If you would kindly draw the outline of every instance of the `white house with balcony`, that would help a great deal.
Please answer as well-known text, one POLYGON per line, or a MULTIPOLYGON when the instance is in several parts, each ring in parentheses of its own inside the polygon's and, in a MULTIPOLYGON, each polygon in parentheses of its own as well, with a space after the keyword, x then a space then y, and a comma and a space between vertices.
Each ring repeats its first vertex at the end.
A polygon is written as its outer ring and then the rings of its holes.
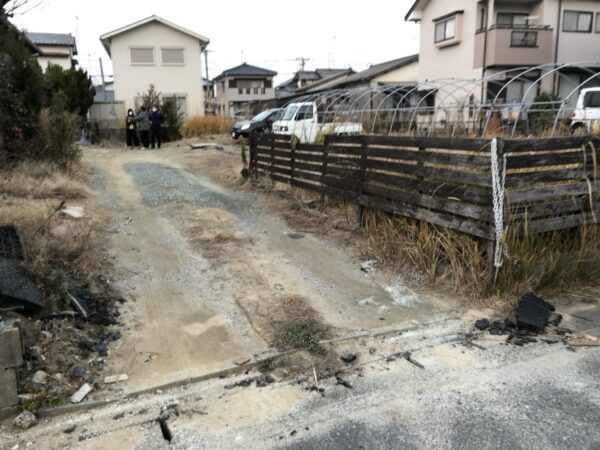
MULTIPOLYGON (((542 90, 564 96, 600 70, 600 0, 472 0, 415 0, 404 19, 420 24, 420 36, 419 81, 447 79, 481 79, 496 74, 505 74, 506 81, 511 79, 511 71, 519 72, 544 65, 540 70, 532 70, 519 80, 515 80, 502 91, 502 80, 487 85, 485 89, 469 92, 476 98, 493 95, 495 91, 501 91, 505 102, 520 101, 527 91, 532 98, 542 90), (547 72, 564 65, 556 76, 547 76, 531 90, 527 88, 547 72)), ((589 81, 589 85, 600 84, 599 77, 589 81)))
POLYGON ((176 99, 182 113, 189 116, 204 115, 205 107, 202 80, 203 67, 202 56, 209 42, 208 38, 166 20, 157 16, 152 16, 105 34, 99 38, 111 58, 113 66, 115 100, 125 102, 125 107, 137 109, 140 102, 140 94, 148 90, 149 85, 153 84, 163 97, 172 97, 176 99))

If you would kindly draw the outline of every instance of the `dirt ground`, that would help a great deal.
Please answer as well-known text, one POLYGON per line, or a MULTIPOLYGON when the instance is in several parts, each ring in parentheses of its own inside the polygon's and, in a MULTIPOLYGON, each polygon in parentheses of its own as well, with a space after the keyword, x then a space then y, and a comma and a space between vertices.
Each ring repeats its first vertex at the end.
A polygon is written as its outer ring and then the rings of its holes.
MULTIPOLYGON (((105 407, 44 419, 36 428, 20 433, 6 423, 0 428, 10 448, 226 448, 328 448, 373 447, 359 436, 347 445, 320 447, 321 439, 312 434, 318 430, 331 438, 330 430, 348 426, 335 420, 363 412, 373 418, 401 415, 414 410, 414 416, 441 426, 440 439, 419 440, 410 420, 411 438, 431 449, 443 445, 448 415, 415 410, 420 401, 437 411, 435 405, 447 389, 468 395, 474 381, 484 373, 489 386, 505 386, 499 366, 517 367, 514 377, 524 391, 557 368, 572 376, 569 387, 591 386, 590 370, 578 371, 576 364, 597 367, 597 351, 571 353, 562 345, 537 344, 523 354, 491 336, 474 347, 466 337, 475 318, 492 316, 494 311, 471 311, 460 300, 413 286, 400 276, 377 268, 365 272, 352 246, 352 217, 333 239, 290 225, 277 213, 285 203, 240 183, 240 149, 224 140, 224 150, 190 150, 184 143, 157 151, 132 151, 121 148, 87 148, 83 160, 92 175, 88 187, 97 194, 82 204, 106 215, 111 284, 128 300, 120 306, 121 338, 110 344, 105 375, 127 374, 129 380, 97 388, 87 400, 121 399, 105 407), (257 367, 235 377, 188 384, 184 380, 214 373, 286 349, 286 336, 309 319, 319 322, 323 337, 331 339, 322 358, 303 352, 300 364, 294 355, 279 360, 268 367, 257 367), (167 418, 176 437, 169 446, 156 419, 167 418), (412 365, 397 352, 410 350, 425 368, 412 365), (358 359, 350 365, 341 362, 337 356, 354 352, 358 359), (532 360, 539 375, 530 376, 526 362, 532 360), (540 370, 550 360, 549 371, 540 370), (385 404, 384 410, 370 410, 385 404)), ((598 334, 600 321, 597 302, 563 301, 577 327, 598 334)), ((437 405, 456 419, 456 404, 444 401, 437 405)), ((489 448, 474 442, 455 448, 489 448)), ((585 419, 597 425, 597 415, 585 419)), ((591 405, 599 401, 596 396, 590 396, 591 405)), ((481 401, 492 398, 485 391, 481 401)))
POLYGON ((83 160, 94 172, 91 187, 99 193, 94 200, 111 218, 110 252, 115 266, 114 283, 129 301, 122 309, 122 321, 130 325, 111 350, 109 371, 128 374, 129 382, 122 386, 126 393, 212 372, 231 366, 234 361, 270 350, 275 340, 273 324, 289 318, 284 306, 291 297, 301 305, 295 309, 316 311, 335 336, 343 336, 359 330, 398 325, 415 320, 428 320, 438 312, 442 316, 457 307, 450 300, 417 293, 399 281, 360 271, 360 263, 344 251, 310 234, 294 239, 290 228, 281 220, 265 211, 263 196, 239 188, 239 153, 235 147, 226 147, 224 152, 213 150, 189 150, 181 147, 152 151, 127 151, 119 149, 88 149, 83 160))

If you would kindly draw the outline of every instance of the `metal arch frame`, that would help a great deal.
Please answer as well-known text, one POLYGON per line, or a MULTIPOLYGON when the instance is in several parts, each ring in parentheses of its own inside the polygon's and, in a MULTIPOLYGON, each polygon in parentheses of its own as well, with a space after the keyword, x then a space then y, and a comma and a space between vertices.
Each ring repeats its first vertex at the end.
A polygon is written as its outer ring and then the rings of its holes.
POLYGON ((564 99, 555 117, 552 130, 552 137, 554 137, 560 116, 564 110, 565 105, 567 104, 570 99, 575 93, 579 93, 580 89, 584 87, 588 82, 595 78, 600 77, 600 71, 599 71, 582 82, 575 88, 570 92, 568 96, 564 99))
MULTIPOLYGON (((432 114, 431 118, 423 117, 422 126, 428 127, 427 132, 416 130, 417 135, 431 135, 436 132, 436 122, 441 111, 456 113, 451 119, 447 116, 446 125, 453 128, 449 135, 454 136, 461 131, 456 129, 463 116, 469 128, 482 126, 482 134, 486 131, 494 111, 499 110, 500 98, 513 83, 526 81, 528 85, 521 96, 511 103, 521 118, 536 102, 529 98, 532 92, 552 76, 578 83, 560 103, 557 110, 555 105, 551 110, 555 115, 552 128, 552 137, 556 134, 559 122, 572 98, 591 81, 600 77, 598 70, 599 61, 569 62, 559 65, 550 63, 535 66, 514 68, 494 73, 480 79, 448 78, 411 83, 394 83, 373 86, 365 85, 354 88, 343 88, 331 89, 315 93, 307 93, 286 101, 282 107, 288 107, 291 103, 314 102, 323 110, 317 112, 318 116, 333 116, 332 121, 359 121, 363 126, 364 131, 370 134, 375 132, 379 118, 384 117, 390 121, 387 133, 391 135, 402 114, 401 128, 411 130, 418 122, 419 114, 425 111, 432 114), (579 69, 580 74, 589 74, 583 81, 569 73, 562 73, 566 69, 579 69), (424 108, 425 103, 433 96, 440 96, 435 106, 424 108), (476 97, 473 103, 468 102, 475 91, 482 87, 483 98, 476 97), (464 110, 467 106, 475 111, 466 119, 464 110), (372 122, 364 129, 364 122, 368 113, 372 122), (418 92, 424 89, 432 90, 421 97, 418 92), (489 83, 495 83, 496 93, 491 97, 493 93, 489 83), (541 72, 533 77, 529 74, 537 71, 541 72)), ((519 119, 508 126, 506 132, 514 137, 519 124, 519 119)), ((307 130, 312 134, 316 125, 312 124, 307 130)), ((558 104, 559 100, 544 103, 558 104)), ((385 133, 385 128, 379 132, 385 133)))
MULTIPOLYGON (((450 92, 446 93, 440 100, 440 105, 436 106, 432 115, 432 119, 429 126, 428 136, 431 137, 433 133, 433 126, 435 122, 435 117, 438 112, 445 103, 449 96, 456 101, 455 106, 462 105, 459 107, 463 108, 465 101, 460 102, 454 94, 460 90, 464 90, 467 85, 472 84, 477 84, 477 79, 463 79, 464 83, 461 84, 456 88, 450 92)), ((454 122, 455 126, 458 122, 458 112, 457 110, 456 119, 454 122)), ((454 135, 454 130, 452 135, 454 135)))
MULTIPOLYGON (((583 68, 580 64, 591 63, 588 61, 584 62, 578 63, 572 63, 564 64, 551 70, 547 73, 543 74, 536 80, 532 84, 526 91, 523 96, 521 103, 519 105, 519 116, 523 109, 527 98, 532 88, 540 84, 542 80, 551 75, 557 72, 560 73, 560 69, 567 67, 573 66, 574 65, 578 67, 583 68)), ((511 137, 513 137, 516 131, 518 123, 518 119, 514 124, 511 134, 511 137)))
MULTIPOLYGON (((409 92, 404 92, 398 103, 400 106, 404 100, 416 87, 414 83, 406 83, 404 84, 395 85, 391 92, 390 92, 381 99, 378 106, 384 105, 388 99, 400 92, 406 91, 407 87, 409 92)), ((375 124, 379 116, 381 110, 380 106, 376 111, 370 133, 372 134, 374 130, 375 124)), ((361 112, 361 123, 364 114, 367 109, 363 108, 361 112)), ((385 92, 385 89, 391 87, 389 85, 381 89, 381 91, 385 92)), ((393 132, 390 129, 389 133, 393 132)), ((392 123, 393 126, 393 120, 392 123)))
POLYGON ((455 78, 447 78, 449 79, 436 80, 432 80, 435 81, 447 81, 445 83, 439 85, 436 90, 433 90, 424 96, 417 104, 414 108, 413 114, 410 121, 409 126, 409 130, 412 126, 415 118, 422 102, 426 100, 430 96, 446 86, 451 86, 462 81, 465 81, 465 79, 455 78), (452 80, 448 81, 445 80, 452 80))
MULTIPOLYGON (((545 67, 555 67, 555 63, 550 63, 541 65, 529 67, 529 68, 513 77, 501 87, 490 106, 492 110, 495 106, 501 93, 511 84, 516 80, 523 78, 525 74, 532 72, 536 70, 541 70, 545 67)), ((484 126, 484 130, 487 129, 489 122, 490 116, 488 116, 484 126)))
MULTIPOLYGON (((418 93, 420 88, 428 85, 435 81, 444 81, 452 78, 447 79, 443 79, 430 81, 428 80, 422 83, 418 82, 413 89, 409 90, 400 100, 397 107, 394 109, 394 113, 390 125, 390 131, 387 133, 391 134, 396 116, 398 111, 402 109, 407 109, 405 108, 401 108, 401 105, 405 98, 411 95, 415 92, 418 93)), ((417 109, 422 101, 418 101, 417 104, 408 109, 417 109)), ((414 115, 411 119, 409 126, 409 131, 412 124, 414 117, 414 115)))

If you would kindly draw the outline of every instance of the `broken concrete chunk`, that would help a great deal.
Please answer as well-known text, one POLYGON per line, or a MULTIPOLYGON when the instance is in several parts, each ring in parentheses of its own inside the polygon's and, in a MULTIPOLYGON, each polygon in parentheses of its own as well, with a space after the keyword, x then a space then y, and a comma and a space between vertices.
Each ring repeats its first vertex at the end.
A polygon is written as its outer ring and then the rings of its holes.
POLYGON ((104 383, 107 384, 112 384, 118 382, 127 381, 128 379, 128 375, 126 374, 119 374, 121 375, 116 375, 108 376, 104 378, 104 383))
POLYGON ((21 413, 14 419, 13 424, 17 427, 23 429, 28 429, 37 424, 38 421, 35 415, 29 411, 26 410, 21 413))
POLYGON ((22 352, 22 343, 19 329, 15 327, 13 328, 0 329, 0 369, 22 366, 23 361, 22 352))
POLYGON ((70 397, 70 401, 73 403, 80 403, 89 393, 93 389, 91 385, 87 383, 85 383, 70 397))
POLYGON ((31 381, 36 384, 43 385, 47 383, 48 374, 45 371, 41 370, 37 370, 33 375, 31 381))
POLYGON ((61 209, 61 213, 68 216, 72 218, 79 219, 80 219, 86 216, 85 215, 82 207, 67 207, 69 208, 65 208, 61 209))
POLYGON ((17 389, 17 377, 15 369, 0 369, 0 410, 9 407, 19 404, 19 397, 17 389))
POLYGON ((375 264, 375 261, 373 260, 369 260, 362 263, 361 264, 361 270, 367 273, 368 273, 372 272, 375 264))

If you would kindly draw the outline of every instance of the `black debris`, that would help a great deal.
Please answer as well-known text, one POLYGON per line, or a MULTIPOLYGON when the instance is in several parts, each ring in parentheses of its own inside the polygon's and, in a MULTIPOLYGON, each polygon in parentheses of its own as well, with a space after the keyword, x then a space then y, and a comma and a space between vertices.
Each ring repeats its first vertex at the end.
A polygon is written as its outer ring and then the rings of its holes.
POLYGON ((290 433, 290 437, 291 435, 292 437, 296 435, 298 433, 296 432, 298 431, 294 430, 290 433))
POLYGON ((340 385, 346 388, 350 389, 354 388, 353 387, 350 383, 338 376, 336 376, 336 385, 340 385))
POLYGON ((0 227, 0 257, 15 262, 15 261, 24 262, 25 260, 25 255, 23 243, 20 234, 14 225, 4 225, 0 227))
POLYGON ((549 319, 550 313, 555 310, 554 306, 533 294, 534 293, 527 293, 520 300, 515 313, 519 328, 528 328, 538 332, 542 332, 547 324, 549 319))
POLYGON ((555 326, 559 326, 563 318, 563 316, 562 315, 555 312, 554 312, 552 313, 551 313, 549 318, 548 321, 549 324, 555 326))
POLYGON ((0 257, 0 305, 7 307, 18 307, 29 310, 45 307, 45 301, 31 278, 21 273, 17 267, 16 263, 8 259, 0 257))
POLYGON ((63 433, 68 434, 70 434, 74 432, 77 426, 75 425, 71 425, 63 430, 63 433))
POLYGON ((414 365, 422 369, 426 368, 421 364, 413 359, 412 358, 411 352, 404 352, 399 356, 401 356, 409 362, 414 365))
POLYGON ((475 322, 475 326, 478 330, 483 331, 487 329, 490 325, 490 324, 489 320, 485 319, 480 319, 475 322))
POLYGON ((125 413, 123 412, 122 412, 118 414, 113 417, 113 420, 119 420, 125 417, 125 413))
POLYGON ((302 233, 294 232, 292 233, 288 233, 288 237, 295 240, 301 239, 305 237, 306 236, 302 233))
POLYGON ((159 418, 159 423, 161 431, 163 438, 169 442, 171 442, 173 438, 172 433, 168 425, 167 420, 166 418, 159 418))
POLYGON ((351 352, 352 353, 346 353, 340 356, 340 358, 343 362, 347 363, 351 363, 356 360, 357 356, 356 354, 351 352))

